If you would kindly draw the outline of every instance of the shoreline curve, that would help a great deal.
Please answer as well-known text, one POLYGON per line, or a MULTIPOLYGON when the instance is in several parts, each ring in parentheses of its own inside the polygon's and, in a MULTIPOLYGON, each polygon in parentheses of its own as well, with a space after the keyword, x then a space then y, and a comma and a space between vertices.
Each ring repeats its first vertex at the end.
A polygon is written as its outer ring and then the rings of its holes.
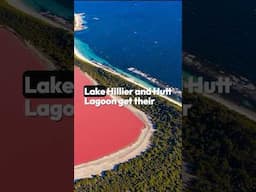
MULTIPOLYGON (((133 106, 130 105, 125 107, 137 117, 144 123, 144 127, 143 127, 139 136, 134 143, 131 144, 127 147, 121 149, 111 154, 105 156, 96 160, 91 161, 74 166, 74 180, 82 179, 86 178, 90 178, 94 175, 100 175, 104 171, 111 170, 117 165, 128 161, 136 157, 146 150, 150 147, 150 140, 153 133, 154 132, 153 125, 148 116, 143 112, 139 110, 133 106)), ((85 76, 93 82, 93 84, 97 84, 97 82, 90 77, 87 73, 83 72, 85 76)))

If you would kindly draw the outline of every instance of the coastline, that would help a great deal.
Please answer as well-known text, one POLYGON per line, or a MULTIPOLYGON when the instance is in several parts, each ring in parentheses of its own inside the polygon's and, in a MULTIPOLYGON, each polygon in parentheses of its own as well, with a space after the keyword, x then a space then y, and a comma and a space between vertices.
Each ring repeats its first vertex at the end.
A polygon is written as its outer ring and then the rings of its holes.
MULTIPOLYGON (((126 106, 127 109, 137 117, 144 123, 144 126, 139 136, 134 143, 111 154, 103 157, 99 159, 78 165, 77 164, 74 168, 74 178, 75 180, 85 178, 89 178, 93 176, 94 175, 99 175, 104 171, 113 169, 115 165, 117 165, 128 161, 133 158, 134 158, 139 155, 150 147, 150 139, 153 134, 154 131, 153 126, 151 122, 144 112, 141 111, 132 106, 126 106)), ((86 77, 91 80, 92 80, 93 84, 97 84, 98 83, 87 74, 88 73, 83 72, 86 77)))
POLYGON ((224 106, 231 110, 236 112, 241 115, 242 115, 251 120, 255 122, 256 122, 255 115, 256 117, 256 113, 253 111, 246 108, 242 106, 240 106, 233 102, 229 100, 225 99, 220 96, 216 94, 211 95, 209 94, 202 94, 203 96, 216 102, 223 105, 224 106))
MULTIPOLYGON (((103 157, 99 159, 84 163, 74 166, 74 180, 77 180, 85 178, 90 178, 96 175, 101 175, 103 171, 111 170, 117 165, 128 161, 140 155, 149 148, 151 144, 150 139, 154 132, 153 125, 145 113, 139 110, 133 106, 130 105, 125 107, 141 120, 144 124, 144 128, 142 129, 140 134, 136 141, 128 146, 113 153, 109 155, 103 157)), ((148 87, 144 85, 137 82, 131 78, 119 73, 112 69, 99 63, 91 61, 80 53, 76 46, 74 46, 74 54, 75 58, 79 60, 90 64, 96 67, 106 71, 123 79, 144 89, 148 89, 148 87)), ((74 28, 75 32, 85 29, 83 25, 83 20, 82 18, 83 14, 76 14, 75 17, 75 26, 74 28)), ((166 96, 159 96, 181 108, 182 104, 179 102, 166 96)), ((85 72, 83 72, 86 77, 93 79, 85 72)), ((92 82, 97 85, 97 82, 93 80, 92 82)))
POLYGON ((29 50, 34 55, 38 58, 42 66, 43 67, 48 70, 56 70, 56 68, 54 64, 53 64, 49 58, 48 58, 34 46, 30 43, 24 39, 18 34, 17 34, 15 30, 7 26, 4 26, 0 25, 0 29, 6 30, 12 34, 16 38, 23 43, 24 47, 25 48, 29 50))
POLYGON ((213 94, 202 93, 203 96, 223 105, 231 110, 236 112, 244 116, 253 121, 255 121, 255 115, 256 117, 255 108, 244 105, 241 101, 250 99, 250 102, 256 101, 254 96, 256 92, 255 86, 254 82, 234 72, 227 72, 224 68, 215 66, 211 66, 207 60, 205 61, 195 55, 185 52, 184 55, 184 65, 186 68, 184 72, 186 73, 186 80, 190 77, 195 78, 199 76, 206 77, 214 78, 219 77, 225 77, 229 78, 232 83, 231 90, 231 94, 225 95, 213 93, 213 94))
MULTIPOLYGON (((125 76, 101 64, 95 63, 88 59, 80 53, 76 47, 74 47, 74 54, 75 58, 76 58, 84 62, 86 62, 98 68, 100 68, 106 71, 123 79, 144 89, 148 89, 149 88, 135 81, 131 78, 125 76)), ((160 95, 158 96, 172 103, 181 108, 183 104, 171 98, 164 95, 160 95)))
POLYGON ((74 31, 81 31, 87 29, 87 27, 83 24, 85 24, 83 20, 83 16, 86 14, 82 13, 75 13, 74 16, 74 31))
MULTIPOLYGON (((94 62, 85 57, 76 47, 74 44, 74 56, 80 60, 88 63, 94 66, 102 69, 125 80, 138 86, 144 89, 148 89, 148 87, 137 81, 136 81, 130 77, 128 77, 120 73, 119 73, 113 69, 102 64, 97 62, 94 62)), ((84 25, 84 21, 83 16, 86 14, 82 13, 77 13, 75 14, 74 15, 75 20, 74 31, 76 32, 81 31, 86 29, 88 28, 84 25)), ((181 108, 182 107, 182 103, 175 100, 167 96, 163 95, 159 95, 159 97, 163 98, 168 101, 172 103, 181 108)))
POLYGON ((68 28, 60 24, 45 16, 44 16, 33 9, 25 4, 25 3, 20 0, 5 0, 5 1, 8 5, 17 9, 25 13, 43 21, 50 25, 55 27, 64 29, 71 32, 71 29, 68 28))

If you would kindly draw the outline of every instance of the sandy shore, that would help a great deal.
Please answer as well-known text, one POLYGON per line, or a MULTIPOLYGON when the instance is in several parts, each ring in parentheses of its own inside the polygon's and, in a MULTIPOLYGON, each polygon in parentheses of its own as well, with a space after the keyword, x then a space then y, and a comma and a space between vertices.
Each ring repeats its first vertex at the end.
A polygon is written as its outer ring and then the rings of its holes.
POLYGON ((55 27, 62 28, 66 30, 71 31, 71 30, 50 19, 42 15, 34 10, 28 6, 23 2, 20 0, 6 0, 7 3, 11 6, 19 10, 20 10, 25 13, 32 16, 45 22, 55 27))
MULTIPOLYGON (((89 63, 94 66, 98 67, 112 74, 119 76, 119 77, 144 89, 147 89, 147 87, 135 81, 131 78, 125 76, 103 65, 98 63, 95 63, 91 61, 85 57, 78 51, 76 47, 74 47, 74 53, 75 57, 82 61, 89 63)), ((79 31, 85 29, 87 28, 82 24, 84 24, 83 17, 84 14, 82 13, 80 14, 75 14, 75 26, 74 30, 77 31, 79 31)), ((161 95, 159 96, 170 102, 178 106, 178 107, 182 107, 182 103, 175 100, 169 97, 164 95, 161 95)))
MULTIPOLYGON (((79 165, 75 166, 74 171, 74 178, 75 180, 83 178, 89 178, 95 175, 101 175, 102 171, 109 170, 113 169, 115 165, 126 162, 129 160, 138 156, 144 151, 150 147, 150 139, 154 131, 153 126, 146 114, 132 106, 128 105, 130 106, 126 106, 130 111, 143 121, 145 126, 136 142, 126 148, 122 149, 117 152, 104 157, 94 161, 89 162, 79 165)), ((91 61, 85 57, 74 47, 74 53, 76 58, 82 61, 89 63, 94 66, 102 69, 121 78, 125 79, 125 80, 134 84, 144 89, 147 89, 147 87, 136 82, 132 79, 120 74, 113 70, 100 64, 101 63, 95 63, 91 61)), ((182 104, 166 96, 160 96, 163 98, 171 102, 180 107, 182 107, 182 104)), ((92 78, 85 73, 86 76, 91 79, 92 78)), ((93 79, 92 82, 96 83, 93 79)))
POLYGON ((85 14, 83 13, 76 13, 78 14, 74 14, 74 31, 79 31, 83 30, 87 28, 84 24, 85 24, 83 18, 85 14))
MULTIPOLYGON (((147 89, 147 87, 139 83, 138 83, 132 79, 125 76, 109 68, 97 63, 95 63, 91 61, 85 57, 78 51, 76 47, 74 47, 74 51, 75 57, 82 61, 89 63, 92 65, 102 69, 123 79, 124 79, 129 82, 134 84, 144 89, 147 89)), ((171 98, 164 95, 159 95, 159 96, 172 103, 178 106, 178 107, 182 107, 182 103, 179 102, 171 98)))
POLYGON ((4 29, 9 31, 20 41, 24 43, 24 47, 30 50, 35 56, 39 58, 41 64, 45 69, 50 70, 56 70, 56 68, 52 61, 46 56, 30 43, 22 38, 19 34, 16 33, 13 29, 6 26, 1 26, 0 24, 0 29, 4 29))
POLYGON ((115 165, 126 162, 130 159, 134 158, 139 155, 144 151, 150 146, 150 138, 154 131, 149 128, 144 128, 141 133, 138 139, 135 143, 130 146, 119 151, 108 156, 106 156, 98 160, 93 161, 76 166, 75 165, 74 172, 74 178, 75 180, 85 178, 89 178, 93 176, 94 175, 99 175, 103 172, 101 171, 109 170, 113 169, 115 165))
MULTIPOLYGON (((114 166, 118 164, 126 162, 131 159, 134 158, 139 155, 149 147, 150 147, 150 139, 154 131, 152 123, 146 115, 146 114, 132 106, 131 107, 130 105, 125 107, 132 112, 135 115, 143 122, 145 126, 142 130, 139 137, 136 142, 129 146, 120 150, 115 153, 109 155, 94 161, 89 162, 75 166, 74 171, 74 179, 88 178, 93 176, 94 175, 99 175, 103 172, 101 171, 109 170, 113 169, 114 166)), ((91 80, 93 84, 97 84, 97 82, 93 79, 86 73, 84 73, 87 78, 91 80)))
POLYGON ((229 109, 233 111, 235 111, 240 114, 244 116, 253 121, 256 121, 255 116, 256 118, 256 113, 242 106, 240 106, 233 102, 223 98, 220 96, 216 94, 211 95, 209 94, 203 94, 203 96, 204 96, 223 105, 229 109))

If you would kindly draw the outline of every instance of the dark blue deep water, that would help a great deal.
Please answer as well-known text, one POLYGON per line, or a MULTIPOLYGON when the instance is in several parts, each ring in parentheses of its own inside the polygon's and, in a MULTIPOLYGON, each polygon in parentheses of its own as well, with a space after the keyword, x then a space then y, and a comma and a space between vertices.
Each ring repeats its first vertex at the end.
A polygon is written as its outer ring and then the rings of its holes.
POLYGON ((200 57, 208 60, 212 63, 217 65, 229 72, 233 72, 244 76, 256 82, 255 70, 256 70, 255 60, 256 32, 256 1, 246 1, 241 0, 231 1, 215 1, 196 0, 192 1, 184 1, 183 6, 183 34, 184 50, 200 57))
POLYGON ((79 1, 75 1, 75 13, 86 13, 85 19, 87 28, 86 30, 75 33, 75 47, 86 56, 105 64, 113 66, 125 72, 128 72, 127 68, 133 67, 172 86, 181 88, 181 57, 182 52, 181 41, 181 19, 182 11, 181 1, 172 1, 154 2, 150 1, 140 2, 129 1, 121 2, 116 1, 110 2, 101 2, 97 1, 93 2, 79 1))

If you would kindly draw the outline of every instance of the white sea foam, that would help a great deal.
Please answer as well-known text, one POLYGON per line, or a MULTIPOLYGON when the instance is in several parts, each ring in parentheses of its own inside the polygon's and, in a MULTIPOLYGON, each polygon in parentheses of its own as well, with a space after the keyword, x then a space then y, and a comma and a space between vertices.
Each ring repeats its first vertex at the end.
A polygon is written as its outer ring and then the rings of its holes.
POLYGON ((97 17, 93 17, 93 20, 99 20, 101 19, 97 17))
POLYGON ((74 31, 79 31, 87 29, 88 27, 86 26, 86 22, 84 18, 85 18, 85 13, 75 13, 74 16, 75 23, 74 27, 74 31))

